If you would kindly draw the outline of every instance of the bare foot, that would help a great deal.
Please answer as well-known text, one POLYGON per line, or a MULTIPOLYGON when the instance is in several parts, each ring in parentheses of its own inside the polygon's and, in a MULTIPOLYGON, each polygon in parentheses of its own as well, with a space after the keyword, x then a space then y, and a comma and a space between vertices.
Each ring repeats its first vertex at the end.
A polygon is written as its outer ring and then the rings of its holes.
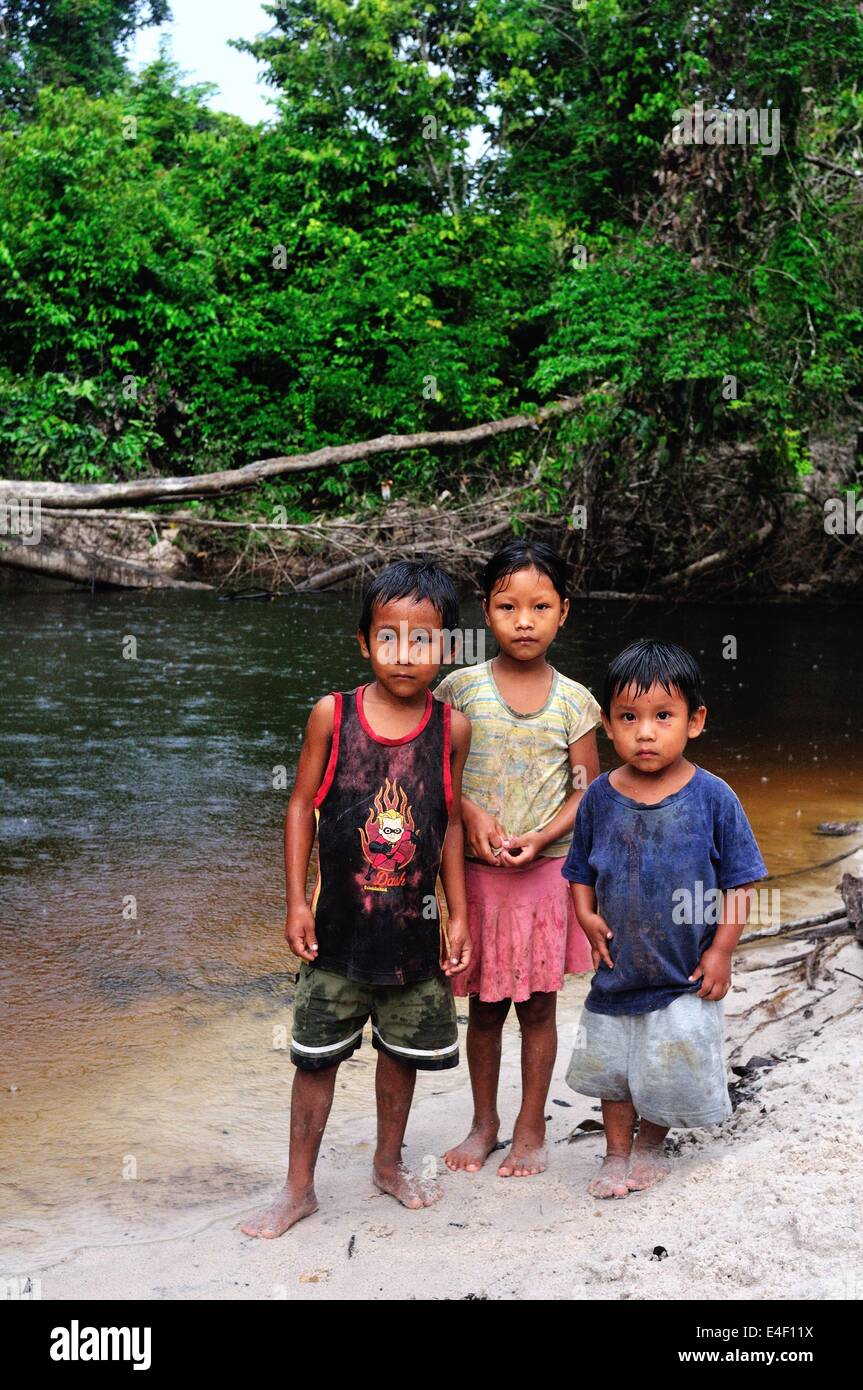
POLYGON ((588 1185, 588 1193, 598 1198, 620 1198, 628 1195, 627 1176, 628 1156, 618 1155, 607 1155, 603 1160, 599 1173, 588 1185))
POLYGON ((380 1190, 393 1196, 403 1205, 412 1210, 433 1205, 443 1194, 442 1188, 432 1179, 419 1178, 400 1163, 392 1168, 386 1168, 376 1165, 373 1170, 373 1181, 380 1190))
POLYGON ((475 1172, 480 1170, 497 1143, 498 1124, 490 1122, 484 1125, 474 1124, 465 1140, 445 1153, 444 1159, 450 1169, 475 1172))
POLYGON ((640 1148, 636 1142, 630 1161, 626 1182, 628 1189, 632 1191, 644 1190, 661 1180, 670 1170, 670 1165, 665 1157, 664 1146, 654 1147, 644 1146, 640 1148))
POLYGON ((280 1236, 297 1222, 318 1210, 318 1203, 313 1187, 299 1195, 294 1195, 287 1187, 271 1206, 248 1219, 240 1228, 242 1232, 250 1236, 259 1236, 265 1238, 275 1238, 280 1236))
POLYGON ((547 1158, 544 1142, 544 1127, 539 1131, 520 1128, 517 1122, 513 1135, 512 1145, 509 1152, 502 1161, 497 1171, 501 1177, 534 1175, 545 1171, 547 1158))

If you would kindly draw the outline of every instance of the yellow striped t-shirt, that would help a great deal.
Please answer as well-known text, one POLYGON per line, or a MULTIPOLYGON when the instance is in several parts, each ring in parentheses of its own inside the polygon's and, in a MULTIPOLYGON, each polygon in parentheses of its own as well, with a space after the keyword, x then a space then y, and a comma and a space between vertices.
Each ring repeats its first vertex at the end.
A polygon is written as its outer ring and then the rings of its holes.
MULTIPOLYGON (((570 744, 584 736, 600 722, 599 704, 587 688, 553 669, 552 686, 544 707, 527 715, 513 710, 499 693, 489 661, 449 673, 432 693, 465 714, 473 724, 471 746, 463 774, 463 794, 494 815, 510 834, 518 835, 542 829, 556 816, 573 790, 568 749, 570 744)), ((566 856, 571 838, 571 831, 542 850, 546 857, 566 856)))

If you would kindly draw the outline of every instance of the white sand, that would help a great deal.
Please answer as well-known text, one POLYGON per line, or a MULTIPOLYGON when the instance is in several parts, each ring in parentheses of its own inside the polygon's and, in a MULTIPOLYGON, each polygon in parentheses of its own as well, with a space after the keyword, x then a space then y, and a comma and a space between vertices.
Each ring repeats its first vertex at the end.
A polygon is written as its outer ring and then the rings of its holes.
MULTIPOLYGON (((406 1162, 428 1169, 436 1163, 445 1192, 440 1205, 415 1214, 375 1191, 368 1179, 374 1132, 370 1047, 364 1042, 362 1064, 345 1073, 347 1115, 337 1099, 319 1166, 320 1212, 278 1240, 252 1240, 239 1233, 238 1221, 271 1199, 284 1178, 277 1169, 264 1187, 254 1187, 263 1169, 260 1153, 250 1157, 248 1198, 208 1209, 198 1202, 176 1229, 123 1223, 112 1237, 89 1245, 84 1221, 80 1246, 60 1259, 39 1236, 16 1249, 13 1272, 38 1276, 46 1299, 103 1298, 610 1299, 863 1299, 863 1264, 859 1214, 863 1161, 860 1071, 863 982, 838 972, 837 966, 863 976, 863 950, 847 936, 827 946, 814 991, 807 988, 801 967, 752 969, 806 949, 802 943, 783 941, 738 952, 733 991, 726 999, 730 1065, 771 1052, 786 1058, 755 1081, 756 1092, 724 1127, 675 1132, 680 1150, 670 1177, 651 1190, 608 1202, 591 1198, 585 1190, 602 1153, 602 1135, 566 1142, 579 1120, 597 1117, 590 1100, 568 1091, 563 1079, 586 981, 570 980, 560 999, 561 1044, 549 1101, 550 1167, 542 1177, 498 1179, 494 1157, 480 1174, 452 1174, 436 1156, 467 1132, 471 1109, 467 1069, 421 1076, 407 1138, 406 1162)), ((505 1031, 501 1097, 504 1137, 509 1137, 519 1098, 519 1035, 513 1022, 505 1031)), ((287 1147, 285 1116, 273 1112, 274 1137, 287 1147)), ((262 1136, 262 1151, 272 1151, 272 1136, 262 1136)))

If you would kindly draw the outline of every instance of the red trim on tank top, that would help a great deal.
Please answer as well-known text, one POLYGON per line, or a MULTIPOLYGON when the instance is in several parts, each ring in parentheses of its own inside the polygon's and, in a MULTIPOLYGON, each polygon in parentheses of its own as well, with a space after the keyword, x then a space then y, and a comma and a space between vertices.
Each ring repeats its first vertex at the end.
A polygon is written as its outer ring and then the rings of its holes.
POLYGON ((374 741, 380 744, 392 746, 404 744, 419 736, 426 727, 430 719, 434 701, 431 692, 427 690, 427 701, 425 711, 417 727, 400 738, 390 738, 377 734, 371 727, 365 715, 363 707, 363 693, 371 683, 367 684, 356 689, 355 696, 357 712, 360 724, 365 733, 374 741))
POLYGON ((453 794, 451 776, 451 724, 452 706, 444 702, 443 715, 443 775, 445 794, 446 812, 451 813, 453 794))
POLYGON ((342 692, 332 692, 335 702, 332 741, 330 753, 324 777, 313 802, 315 809, 321 805, 331 787, 335 774, 339 748, 342 713, 342 692))

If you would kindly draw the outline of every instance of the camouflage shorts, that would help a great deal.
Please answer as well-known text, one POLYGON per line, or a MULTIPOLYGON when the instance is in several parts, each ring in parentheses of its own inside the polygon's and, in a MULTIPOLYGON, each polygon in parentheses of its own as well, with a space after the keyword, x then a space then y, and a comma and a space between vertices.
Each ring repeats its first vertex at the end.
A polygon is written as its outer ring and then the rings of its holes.
POLYGON ((373 1046, 407 1065, 422 1069, 436 1070, 454 1067, 459 1061, 457 1025, 454 998, 449 980, 444 976, 406 985, 375 985, 353 981, 342 975, 302 962, 295 996, 291 1060, 302 1070, 316 1070, 332 1066, 348 1058, 361 1044, 364 1025, 371 1018, 373 1046))

